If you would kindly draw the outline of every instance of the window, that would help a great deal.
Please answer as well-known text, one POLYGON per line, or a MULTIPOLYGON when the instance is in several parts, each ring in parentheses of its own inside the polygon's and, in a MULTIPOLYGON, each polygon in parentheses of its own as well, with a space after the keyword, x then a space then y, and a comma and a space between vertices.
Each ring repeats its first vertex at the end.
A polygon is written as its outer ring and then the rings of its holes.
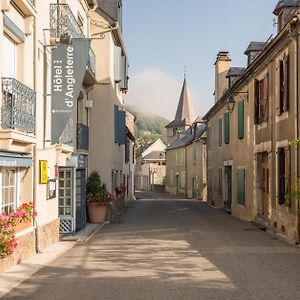
POLYGON ((174 173, 172 169, 170 172, 170 186, 174 186, 174 173))
POLYGON ((260 124, 268 121, 269 109, 269 90, 268 85, 269 87, 269 79, 268 75, 261 80, 255 80, 255 116, 254 121, 255 119, 255 124, 260 124))
POLYGON ((238 169, 237 174, 238 189, 237 196, 237 200, 238 204, 243 205, 245 205, 245 169, 238 169))
POLYGON ((5 77, 16 78, 17 58, 17 44, 11 39, 6 35, 4 33, 3 44, 3 57, 4 59, 2 60, 3 64, 3 77, 5 77))
POLYGON ((17 174, 16 169, 13 169, 3 168, 1 173, 0 174, 1 192, 0 197, 0 213, 9 213, 15 211, 18 205, 17 200, 17 174))
POLYGON ((289 68, 290 70, 289 63, 289 57, 287 54, 282 61, 279 62, 279 96, 276 107, 276 111, 278 116, 282 114, 283 112, 287 112, 289 109, 290 94, 289 81, 289 68))
POLYGON ((230 117, 229 112, 225 112, 224 115, 224 140, 225 144, 229 144, 230 138, 230 117))
POLYGON ((195 146, 194 145, 192 156, 193 165, 195 166, 197 163, 197 150, 195 146))
POLYGON ((244 101, 240 101, 239 103, 238 101, 238 137, 239 139, 243 139, 244 137, 244 101))
POLYGON ((282 148, 278 148, 278 169, 277 167, 278 173, 278 201, 280 205, 284 204, 288 198, 291 191, 291 157, 290 147, 283 148, 282 146, 282 148))
POLYGON ((185 172, 186 171, 181 171, 180 174, 180 186, 181 188, 185 188, 186 183, 185 172))
POLYGON ((223 120, 222 122, 222 118, 220 118, 219 121, 219 146, 222 146, 222 137, 223 133, 222 124, 223 120))

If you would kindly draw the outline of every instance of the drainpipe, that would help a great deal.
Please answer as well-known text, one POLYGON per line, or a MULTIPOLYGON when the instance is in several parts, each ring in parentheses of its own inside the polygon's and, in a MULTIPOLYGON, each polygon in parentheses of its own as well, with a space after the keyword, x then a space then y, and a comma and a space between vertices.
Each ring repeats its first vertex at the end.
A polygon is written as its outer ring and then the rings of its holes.
MULTIPOLYGON (((295 140, 299 138, 298 133, 298 75, 299 77, 298 70, 299 66, 298 65, 299 60, 298 59, 299 46, 298 39, 298 34, 297 32, 298 28, 294 29, 299 21, 298 17, 296 16, 292 19, 291 23, 291 27, 295 27, 291 29, 290 35, 294 42, 294 61, 295 59, 294 66, 295 66, 294 71, 294 94, 295 92, 294 101, 294 124, 295 140)), ((294 162, 295 182, 295 190, 299 189, 298 188, 298 180, 299 176, 298 165, 298 161, 299 157, 298 152, 298 145, 295 145, 294 152, 295 158, 294 162)), ((299 199, 295 199, 296 224, 296 244, 299 244, 300 237, 300 233, 299 231, 300 227, 299 216, 299 199)))
MULTIPOLYGON (((294 49, 295 49, 294 53, 295 57, 295 87, 295 98, 294 96, 295 102, 295 139, 299 139, 298 126, 298 117, 299 119, 298 112, 298 67, 299 69, 298 62, 298 56, 299 50, 298 35, 296 35, 295 40, 295 45, 294 49)), ((300 233, 299 231, 300 227, 299 216, 299 199, 296 199, 295 207, 296 213, 296 219, 297 229, 296 227, 297 234, 297 238, 296 243, 299 244, 300 237, 300 233)), ((298 150, 298 145, 296 145, 295 148, 295 173, 296 177, 295 182, 295 189, 298 189, 298 177, 299 179, 298 162, 299 157, 298 150)))
MULTIPOLYGON (((36 143, 33 147, 33 178, 32 195, 33 199, 32 199, 34 210, 37 211, 36 209, 37 191, 37 161, 37 147, 36 143)), ((33 74, 34 72, 33 79, 33 87, 34 91, 36 91, 37 83, 37 73, 36 66, 37 68, 36 59, 36 47, 37 43, 36 24, 36 18, 34 18, 33 27, 33 74)), ((35 249, 36 253, 40 253, 39 247, 39 243, 38 228, 36 217, 34 217, 33 220, 34 231, 35 237, 35 249)), ((37 116, 37 111, 36 114, 37 116)), ((36 121, 36 116, 35 119, 36 121)))

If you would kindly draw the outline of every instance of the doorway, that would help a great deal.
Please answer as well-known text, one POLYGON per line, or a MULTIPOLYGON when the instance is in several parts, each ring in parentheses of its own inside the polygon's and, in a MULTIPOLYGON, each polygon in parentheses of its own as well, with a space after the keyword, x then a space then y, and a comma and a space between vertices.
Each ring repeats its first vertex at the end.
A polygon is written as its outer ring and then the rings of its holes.
POLYGON ((86 174, 85 169, 77 169, 76 172, 76 231, 78 231, 84 228, 85 228, 86 224, 86 174))

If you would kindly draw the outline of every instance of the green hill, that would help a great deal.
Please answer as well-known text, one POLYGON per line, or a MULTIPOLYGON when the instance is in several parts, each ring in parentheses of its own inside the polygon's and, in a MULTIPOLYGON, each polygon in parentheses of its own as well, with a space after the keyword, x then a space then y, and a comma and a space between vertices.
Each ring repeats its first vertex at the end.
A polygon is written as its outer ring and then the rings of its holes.
POLYGON ((165 141, 166 133, 165 126, 170 122, 166 119, 158 116, 153 115, 149 115, 142 113, 139 112, 135 109, 131 107, 126 107, 126 111, 127 110, 131 113, 136 116, 136 120, 135 124, 136 126, 136 130, 135 134, 140 145, 141 144, 142 145, 154 142, 155 141, 160 138, 164 141, 165 141))

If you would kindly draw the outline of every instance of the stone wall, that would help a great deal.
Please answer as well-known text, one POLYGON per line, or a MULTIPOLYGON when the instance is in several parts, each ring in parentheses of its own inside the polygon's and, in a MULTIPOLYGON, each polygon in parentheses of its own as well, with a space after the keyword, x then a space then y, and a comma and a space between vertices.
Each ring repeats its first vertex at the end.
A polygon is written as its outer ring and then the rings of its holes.
POLYGON ((3 272, 8 269, 19 263, 25 259, 35 254, 36 253, 35 248, 35 238, 34 229, 30 228, 28 233, 27 229, 25 234, 21 233, 17 235, 17 241, 18 245, 14 253, 10 256, 0 260, 0 272, 3 272))
POLYGON ((40 226, 38 226, 38 245, 39 251, 42 251, 49 246, 59 241, 59 219, 57 219, 47 224, 40 226))

